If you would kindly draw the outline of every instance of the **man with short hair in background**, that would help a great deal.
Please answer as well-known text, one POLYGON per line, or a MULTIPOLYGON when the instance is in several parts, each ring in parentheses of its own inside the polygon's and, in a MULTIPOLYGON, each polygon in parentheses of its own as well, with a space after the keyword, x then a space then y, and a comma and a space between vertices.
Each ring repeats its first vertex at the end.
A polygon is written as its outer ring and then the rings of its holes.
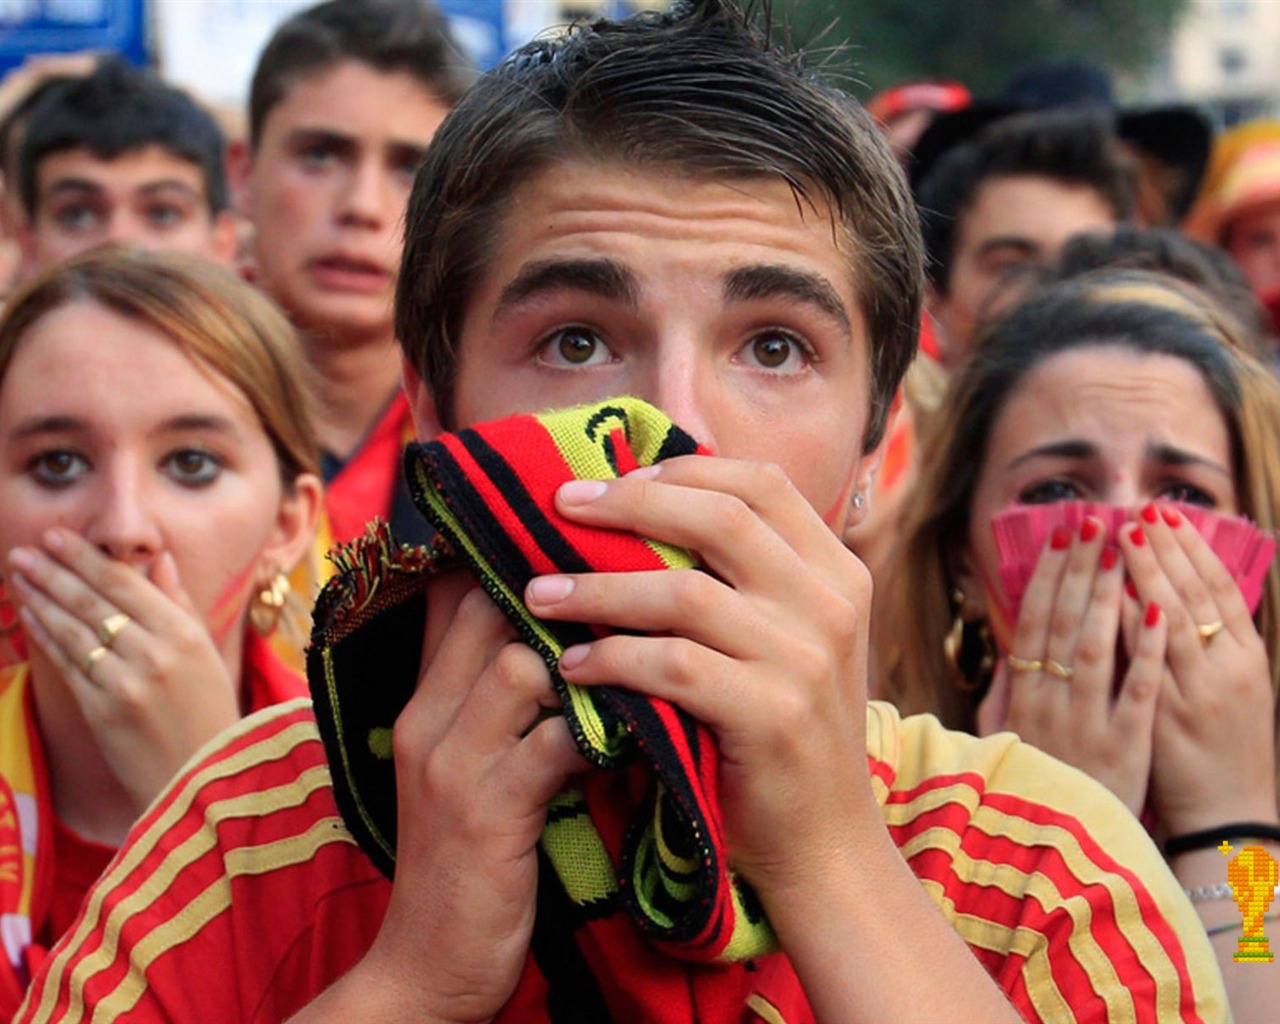
POLYGON ((231 163, 238 207, 252 222, 254 277, 299 328, 305 351, 316 372, 316 426, 322 449, 327 514, 317 541, 317 553, 360 534, 367 519, 388 518, 404 540, 423 539, 421 520, 414 514, 399 472, 401 445, 413 435, 410 413, 400 389, 400 355, 393 336, 392 299, 400 255, 403 215, 414 173, 437 126, 474 79, 474 70, 452 40, 444 15, 428 0, 331 0, 300 12, 279 27, 263 51, 251 82, 248 143, 232 146, 231 163))

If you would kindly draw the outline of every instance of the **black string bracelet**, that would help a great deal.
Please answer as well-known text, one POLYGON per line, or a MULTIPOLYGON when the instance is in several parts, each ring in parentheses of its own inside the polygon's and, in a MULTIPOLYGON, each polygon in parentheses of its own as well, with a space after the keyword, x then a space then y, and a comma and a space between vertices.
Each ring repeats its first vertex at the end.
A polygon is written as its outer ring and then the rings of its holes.
POLYGON ((1237 822, 1171 837, 1166 840, 1164 847, 1166 858, 1171 858, 1177 855, 1195 850, 1219 847, 1225 840, 1245 838, 1261 839, 1280 842, 1280 825, 1255 822, 1237 822))

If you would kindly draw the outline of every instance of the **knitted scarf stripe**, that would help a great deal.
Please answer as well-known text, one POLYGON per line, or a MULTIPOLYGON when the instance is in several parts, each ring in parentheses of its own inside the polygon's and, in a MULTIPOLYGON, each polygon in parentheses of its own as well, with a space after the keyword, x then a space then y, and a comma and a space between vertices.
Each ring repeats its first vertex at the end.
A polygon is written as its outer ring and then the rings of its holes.
POLYGON ((549 667, 569 726, 584 756, 609 771, 554 801, 540 845, 567 893, 575 928, 624 908, 640 931, 669 953, 694 962, 736 961, 764 954, 776 945, 755 896, 728 869, 718 805, 717 755, 713 735, 678 707, 615 687, 571 687, 555 670, 564 647, 603 635, 600 629, 536 619, 520 599, 531 577, 551 572, 625 571, 693 567, 693 557, 677 548, 617 531, 582 526, 563 519, 555 509, 554 493, 566 480, 609 478, 672 456, 701 450, 655 409, 633 399, 619 399, 588 408, 495 421, 406 450, 406 470, 413 499, 441 535, 437 549, 398 549, 383 530, 338 554, 339 570, 318 603, 310 673, 339 803, 354 835, 384 872, 394 870, 394 768, 389 759, 389 729, 416 685, 417 644, 408 644, 394 683, 380 667, 377 688, 367 686, 369 665, 385 665, 387 639, 402 630, 419 637, 426 605, 420 600, 428 575, 448 563, 464 562, 549 667))

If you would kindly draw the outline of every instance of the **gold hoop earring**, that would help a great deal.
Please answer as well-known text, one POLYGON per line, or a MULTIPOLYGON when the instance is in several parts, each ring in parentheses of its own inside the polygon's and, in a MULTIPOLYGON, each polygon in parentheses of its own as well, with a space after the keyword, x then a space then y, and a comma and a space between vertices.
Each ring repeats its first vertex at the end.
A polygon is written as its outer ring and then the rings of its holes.
POLYGON ((250 608, 249 613, 252 626, 262 637, 269 637, 277 629, 290 588, 289 581, 283 572, 277 571, 269 582, 258 591, 250 608))
POLYGON ((994 668, 996 661, 996 652, 987 621, 967 622, 962 615, 966 599, 963 591, 958 588, 952 594, 952 601, 955 607, 955 616, 948 632, 943 641, 944 654, 951 669, 953 677, 961 689, 967 692, 978 691, 984 687, 994 668))
POLYGON ((961 675, 960 661, 963 645, 965 624, 962 615, 965 599, 963 591, 957 588, 952 594, 952 602, 955 608, 955 614, 950 628, 943 641, 943 650, 948 663, 954 672, 961 675))

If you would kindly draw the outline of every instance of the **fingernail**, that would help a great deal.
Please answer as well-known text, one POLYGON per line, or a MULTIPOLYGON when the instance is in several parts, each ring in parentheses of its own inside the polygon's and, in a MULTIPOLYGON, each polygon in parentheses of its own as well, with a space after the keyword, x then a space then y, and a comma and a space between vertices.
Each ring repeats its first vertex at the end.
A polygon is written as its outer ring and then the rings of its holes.
POLYGON ((1164 508, 1162 512, 1163 519, 1169 527, 1176 527, 1180 525, 1182 521, 1182 516, 1176 509, 1170 508, 1164 508))
POLYGON ((10 565, 15 568, 21 571, 29 571, 34 568, 35 562, 34 553, 29 549, 20 547, 12 549, 9 553, 8 560, 10 565))
POLYGON ((1090 518, 1086 518, 1081 525, 1080 530, 1080 538, 1082 542, 1090 542, 1096 537, 1099 531, 1099 525, 1096 519, 1090 518))
POLYGON ((582 663, 587 657, 590 650, 590 644, 580 644, 565 649, 559 660, 559 666, 561 670, 570 670, 582 663))
POLYGON ((52 550, 57 551, 63 549, 66 543, 65 537, 62 531, 55 528, 44 532, 42 539, 45 546, 52 550))
POLYGON ((1051 538, 1051 547, 1055 550, 1065 550, 1069 545, 1072 538, 1072 531, 1067 525, 1060 525, 1054 529, 1051 538))
POLYGON ((633 470, 626 474, 627 477, 632 479, 651 480, 657 477, 660 473, 662 467, 658 465, 650 465, 633 470))
POLYGON ((1114 568, 1118 560, 1118 550, 1113 546, 1108 545, 1103 550, 1100 559, 1100 568, 1104 571, 1109 571, 1114 568))
POLYGON ((1145 625, 1150 628, 1155 626, 1159 620, 1161 611, 1159 605, 1153 600, 1147 607, 1145 618, 1145 625))
POLYGON ((1125 584, 1125 591, 1133 599, 1137 600, 1139 595, 1135 583, 1130 579, 1126 579, 1125 584))
POLYGON ((575 584, 573 579, 567 576, 553 575, 533 579, 527 586, 527 597, 531 602, 539 604, 552 604, 562 601, 571 594, 574 589, 575 584))
POLYGON ((7 579, 7 583, 16 592, 24 596, 30 595, 33 591, 33 587, 24 575, 19 572, 9 573, 7 579))
POLYGON ((1149 524, 1155 524, 1158 519, 1158 511, 1153 503, 1148 503, 1141 511, 1141 517, 1149 524))
POLYGON ((1131 543, 1136 547, 1141 547, 1145 545, 1146 540, 1144 531, 1141 527, 1137 527, 1132 530, 1130 537, 1131 543))
POLYGON ((597 499, 605 493, 608 486, 604 480, 574 480, 560 486, 558 493, 560 500, 566 505, 579 505, 589 503, 597 499))

